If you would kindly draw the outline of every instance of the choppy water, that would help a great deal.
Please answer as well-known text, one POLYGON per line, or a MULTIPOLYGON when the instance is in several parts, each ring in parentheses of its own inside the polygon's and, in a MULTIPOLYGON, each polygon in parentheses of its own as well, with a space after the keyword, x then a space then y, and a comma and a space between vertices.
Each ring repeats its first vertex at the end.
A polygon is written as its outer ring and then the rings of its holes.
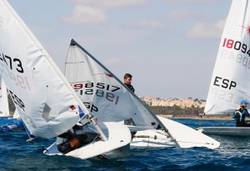
MULTIPOLYGON (((131 170, 135 171, 146 170, 174 170, 197 171, 227 171, 242 170, 246 171, 250 170, 250 138, 231 138, 214 136, 214 138, 221 142, 221 148, 214 150, 210 150, 203 148, 184 149, 172 148, 161 150, 146 150, 148 151, 141 150, 133 151, 129 157, 125 159, 113 160, 80 160, 61 156, 53 157, 49 157, 42 154, 43 149, 53 141, 44 140, 37 140, 31 144, 26 142, 27 137, 25 131, 16 131, 11 132, 7 131, 3 132, 0 131, 0 170, 52 170, 50 171, 58 170, 69 171, 74 170, 78 171, 87 170, 112 170, 116 171, 131 170)), ((210 121, 188 120, 177 120, 180 122, 193 127, 206 126, 233 125, 233 122, 229 121, 210 121)), ((0 125, 5 124, 12 121, 5 120, 1 120, 0 125)))

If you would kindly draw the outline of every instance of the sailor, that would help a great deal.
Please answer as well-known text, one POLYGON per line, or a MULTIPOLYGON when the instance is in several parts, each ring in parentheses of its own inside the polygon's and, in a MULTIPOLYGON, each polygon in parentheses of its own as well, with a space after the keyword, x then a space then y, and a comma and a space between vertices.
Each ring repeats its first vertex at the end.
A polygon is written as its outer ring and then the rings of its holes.
POLYGON ((57 149, 64 154, 65 154, 80 147, 89 143, 98 138, 98 135, 94 132, 89 132, 88 133, 89 129, 79 124, 76 124, 73 128, 62 134, 57 137, 63 139, 63 142, 57 145, 57 149))
POLYGON ((246 100, 242 100, 240 103, 240 108, 235 111, 234 114, 233 118, 234 118, 236 122, 236 126, 239 127, 250 127, 250 124, 246 122, 245 118, 248 117, 250 117, 250 115, 247 109, 248 102, 246 100))
POLYGON ((58 150, 59 151, 65 154, 66 153, 67 153, 79 147, 80 147, 80 141, 74 134, 71 130, 68 130, 68 131, 60 135, 59 134, 59 138, 61 138, 65 140, 63 143, 58 144, 57 148, 58 150))
POLYGON ((129 73, 125 73, 124 78, 124 84, 133 92, 135 92, 135 90, 133 86, 132 85, 132 75, 129 73))

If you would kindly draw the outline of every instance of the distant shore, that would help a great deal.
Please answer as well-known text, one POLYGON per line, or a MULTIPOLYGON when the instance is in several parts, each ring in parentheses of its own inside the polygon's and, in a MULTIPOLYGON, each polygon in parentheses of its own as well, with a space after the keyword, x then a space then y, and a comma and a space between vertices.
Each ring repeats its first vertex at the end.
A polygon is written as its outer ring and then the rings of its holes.
POLYGON ((174 115, 176 116, 168 115, 162 115, 160 114, 158 115, 166 118, 177 119, 187 119, 202 120, 233 120, 232 116, 230 115, 174 115))

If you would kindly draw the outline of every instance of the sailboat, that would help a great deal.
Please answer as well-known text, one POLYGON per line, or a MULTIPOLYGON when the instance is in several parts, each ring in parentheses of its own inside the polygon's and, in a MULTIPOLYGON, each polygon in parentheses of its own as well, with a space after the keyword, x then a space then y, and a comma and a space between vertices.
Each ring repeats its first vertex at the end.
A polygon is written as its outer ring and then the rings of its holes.
MULTIPOLYGON (((207 101, 204 112, 206 114, 233 114, 235 110, 239 107, 242 100, 249 101, 250 99, 250 29, 250 7, 249 0, 232 0, 231 8, 228 15, 220 43, 216 61, 210 85, 208 94, 207 101)), ((199 129, 208 134, 224 135, 233 136, 250 136, 250 128, 244 127, 228 127, 223 126, 219 127, 203 127, 199 129)))
POLYGON ((7 90, 6 86, 3 80, 0 77, 0 86, 1 84, 0 91, 0 118, 8 118, 10 116, 9 109, 8 97, 7 90))
POLYGON ((91 54, 87 51, 78 43, 72 39, 69 48, 65 64, 65 75, 79 97, 93 115, 103 122, 109 122, 113 121, 117 122, 121 122, 128 126, 133 136, 133 140, 131 141, 130 146, 136 148, 163 148, 177 146, 183 148, 200 147, 215 148, 219 147, 220 143, 209 137, 191 128, 177 122, 164 118, 155 115, 151 112, 147 108, 136 95, 132 92, 109 70, 91 54))
POLYGON ((31 141, 34 137, 39 137, 48 139, 57 137, 57 141, 43 152, 48 155, 62 155, 74 157, 82 159, 86 159, 98 156, 109 156, 110 152, 115 158, 116 154, 115 151, 128 146, 131 140, 131 135, 129 129, 120 123, 110 122, 101 123, 97 118, 92 116, 77 96, 72 88, 66 79, 47 52, 28 28, 10 5, 7 0, 0 0, 0 72, 3 79, 8 87, 8 91, 17 109, 20 116, 24 123, 31 141), (70 145, 70 150, 64 151, 60 151, 59 147, 66 144, 70 145), (88 141, 83 144, 79 138, 80 135, 87 136, 88 141), (73 134, 73 138, 63 138, 62 135, 69 132, 73 134), (83 131, 83 133, 75 134, 75 127, 79 127, 77 131, 83 131), (78 144, 72 142, 72 140, 76 141, 77 138, 78 144), (85 128, 90 134, 85 133, 85 128))

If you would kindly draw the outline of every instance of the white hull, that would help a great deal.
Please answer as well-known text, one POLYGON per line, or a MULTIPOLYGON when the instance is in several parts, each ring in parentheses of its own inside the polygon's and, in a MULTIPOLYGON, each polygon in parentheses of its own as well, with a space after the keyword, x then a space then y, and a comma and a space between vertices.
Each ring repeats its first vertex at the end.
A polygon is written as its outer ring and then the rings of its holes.
POLYGON ((4 114, 0 114, 0 119, 3 118, 10 118, 10 116, 4 114))
POLYGON ((174 142, 165 131, 152 129, 152 130, 139 131, 135 134, 131 143, 130 144, 131 148, 164 148, 175 147, 176 145, 175 140, 174 142))
POLYGON ((157 116, 167 129, 168 129, 169 133, 174 139, 168 136, 167 132, 156 130, 151 130, 139 131, 135 134, 135 138, 132 139, 131 146, 133 148, 166 148, 171 147, 178 146, 182 148, 205 147, 211 149, 219 148, 220 144, 218 141, 217 141, 205 135, 199 131, 193 129, 187 126, 172 120, 158 116, 157 116))
POLYGON ((129 129, 125 126, 121 124, 117 123, 109 122, 103 123, 106 127, 105 135, 107 136, 107 141, 100 140, 96 140, 86 145, 69 152, 65 154, 62 153, 57 150, 57 144, 56 142, 54 143, 44 151, 44 154, 52 156, 55 155, 63 155, 77 158, 82 159, 87 159, 95 157, 108 158, 119 158, 127 155, 128 154, 123 151, 125 150, 129 150, 129 144, 131 141, 131 134, 129 129))
POLYGON ((250 127, 202 127, 197 129, 204 133, 210 135, 214 135, 227 136, 231 136, 246 137, 250 137, 250 127))

